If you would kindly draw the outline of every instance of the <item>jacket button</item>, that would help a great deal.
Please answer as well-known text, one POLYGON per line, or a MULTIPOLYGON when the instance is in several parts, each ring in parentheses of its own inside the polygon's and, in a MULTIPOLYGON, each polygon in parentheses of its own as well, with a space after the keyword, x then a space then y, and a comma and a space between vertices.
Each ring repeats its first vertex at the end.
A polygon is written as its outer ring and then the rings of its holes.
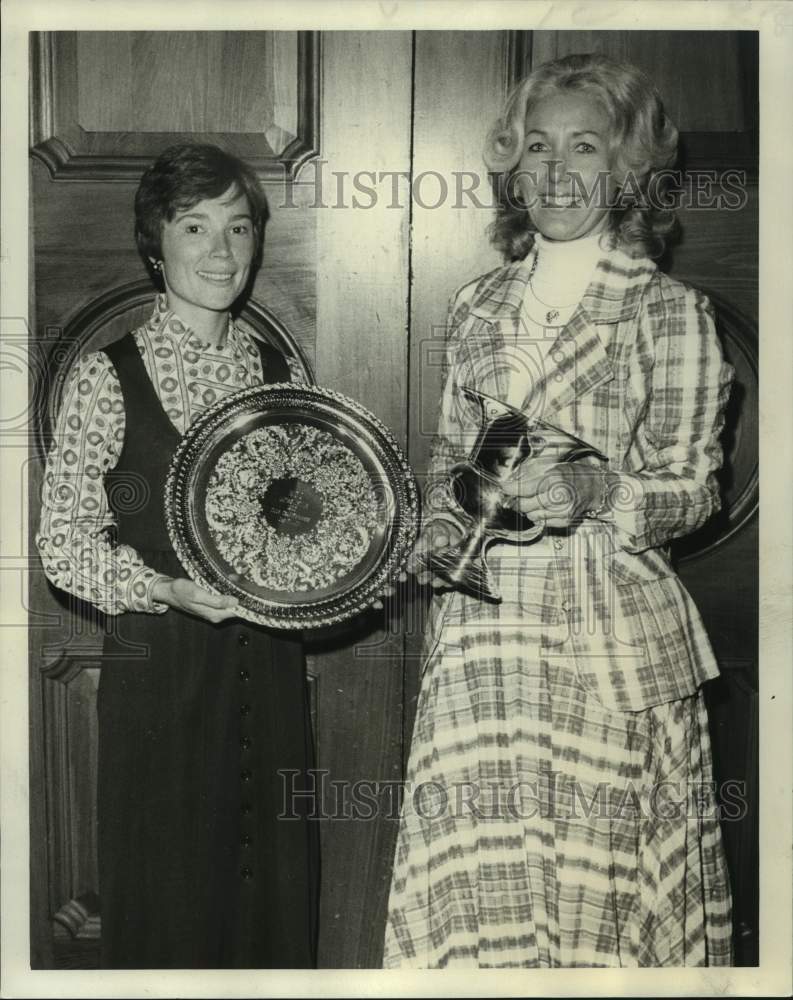
POLYGON ((252 803, 245 801, 241 803, 241 810, 242 814, 247 816, 251 814, 253 810, 252 803))
POLYGON ((238 641, 239 645, 243 646, 247 646, 249 643, 249 637, 246 633, 242 632, 238 635, 238 641))
POLYGON ((240 874, 243 879, 247 881, 253 879, 253 872, 251 868, 246 866, 240 870, 240 874))
POLYGON ((249 769, 245 769, 240 772, 240 777, 243 782, 250 782, 252 778, 252 773, 249 769))
POLYGON ((241 839, 241 846, 244 848, 249 848, 252 843, 252 837, 248 835, 244 835, 241 839))
POLYGON ((239 679, 243 682, 249 681, 250 677, 250 673, 247 669, 243 668, 239 672, 239 679))
POLYGON ((240 739, 240 746, 242 750, 246 750, 250 749, 251 745, 251 739, 246 736, 240 739))
POLYGON ((242 715, 248 715, 251 711, 251 704, 245 703, 240 706, 240 711, 242 715))

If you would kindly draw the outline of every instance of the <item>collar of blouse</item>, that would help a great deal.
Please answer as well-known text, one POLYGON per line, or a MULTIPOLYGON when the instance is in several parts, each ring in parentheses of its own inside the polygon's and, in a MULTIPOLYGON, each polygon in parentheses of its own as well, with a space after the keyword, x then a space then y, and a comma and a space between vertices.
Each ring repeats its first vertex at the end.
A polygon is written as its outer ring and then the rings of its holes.
POLYGON ((147 324, 147 328, 152 335, 162 335, 176 341, 180 347, 193 349, 205 353, 210 352, 217 355, 226 354, 238 345, 240 338, 240 331, 230 314, 226 335, 218 345, 209 345, 186 323, 178 315, 175 311, 169 308, 165 294, 158 293, 153 312, 147 324))

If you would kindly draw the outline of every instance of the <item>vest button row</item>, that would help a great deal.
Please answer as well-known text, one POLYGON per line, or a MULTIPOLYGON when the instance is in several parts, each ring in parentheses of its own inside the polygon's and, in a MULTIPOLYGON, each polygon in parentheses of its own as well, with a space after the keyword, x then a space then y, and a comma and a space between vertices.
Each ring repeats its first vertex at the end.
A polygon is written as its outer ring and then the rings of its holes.
MULTIPOLYGON (((240 780, 244 787, 252 781, 252 772, 248 769, 241 769, 240 774, 240 780)), ((253 870, 247 865, 240 868, 240 876, 245 882, 253 879, 253 870)), ((250 801, 242 800, 240 809, 243 816, 252 815, 253 807, 250 801)), ((251 740, 249 736, 243 734, 240 738, 240 751, 248 751, 251 746, 251 740)), ((238 675, 240 682, 244 684, 250 682, 250 672, 244 667, 239 669, 238 675)), ((250 640, 248 634, 244 632, 240 632, 237 637, 240 647, 248 647, 250 640)), ((249 715, 252 710, 251 704, 243 701, 240 705, 240 713, 243 718, 249 715)), ((246 834, 241 837, 241 845, 245 848, 250 847, 252 840, 250 836, 246 834)))

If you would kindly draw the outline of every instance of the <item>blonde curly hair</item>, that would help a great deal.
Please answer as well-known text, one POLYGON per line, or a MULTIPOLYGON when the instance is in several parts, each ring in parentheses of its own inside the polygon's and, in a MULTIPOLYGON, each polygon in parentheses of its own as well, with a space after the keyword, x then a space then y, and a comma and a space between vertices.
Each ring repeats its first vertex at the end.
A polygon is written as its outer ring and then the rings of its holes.
POLYGON ((599 100, 611 123, 610 156, 614 176, 623 187, 624 198, 616 200, 611 210, 608 227, 615 245, 653 257, 660 257, 676 221, 668 206, 669 172, 658 173, 673 164, 677 155, 678 130, 665 113, 659 93, 646 75, 634 66, 597 54, 575 54, 542 64, 512 89, 502 115, 489 130, 483 156, 491 175, 497 199, 496 218, 490 228, 491 241, 511 260, 523 259, 532 247, 535 230, 526 207, 515 194, 515 178, 524 151, 526 117, 533 104, 555 92, 582 92, 599 100), (630 177, 630 189, 624 182, 630 177))

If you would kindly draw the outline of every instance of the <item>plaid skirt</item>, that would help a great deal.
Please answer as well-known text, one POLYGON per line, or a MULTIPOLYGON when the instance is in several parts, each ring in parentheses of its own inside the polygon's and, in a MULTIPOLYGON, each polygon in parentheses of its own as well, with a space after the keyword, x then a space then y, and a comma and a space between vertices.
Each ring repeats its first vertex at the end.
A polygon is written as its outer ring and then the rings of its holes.
POLYGON ((620 712, 604 707, 579 681, 574 662, 554 651, 554 636, 537 628, 541 600, 548 601, 547 575, 535 566, 533 579, 521 578, 521 600, 487 606, 455 593, 425 665, 409 761, 389 903, 383 962, 385 968, 516 967, 608 967, 724 965, 731 964, 731 899, 712 782, 711 754, 702 694, 637 712, 620 712))

